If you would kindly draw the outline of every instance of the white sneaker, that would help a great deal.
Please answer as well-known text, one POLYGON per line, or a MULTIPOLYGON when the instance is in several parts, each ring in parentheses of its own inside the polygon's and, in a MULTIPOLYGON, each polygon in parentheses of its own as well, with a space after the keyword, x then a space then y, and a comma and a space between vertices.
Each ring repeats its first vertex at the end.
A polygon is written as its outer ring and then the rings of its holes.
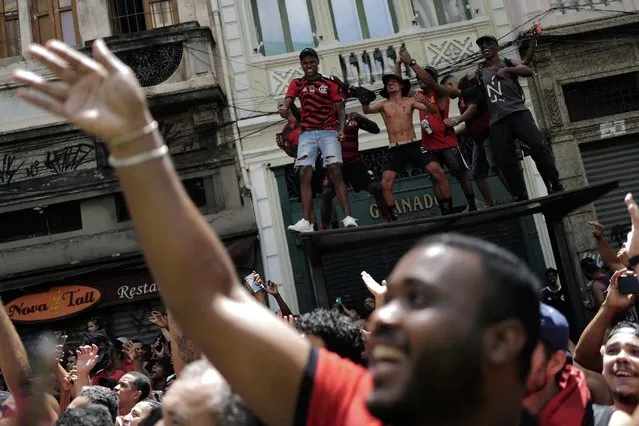
POLYGON ((288 231, 296 233, 301 233, 314 232, 314 229, 312 225, 309 221, 304 218, 302 218, 294 225, 292 225, 288 226, 288 231))
POLYGON ((350 216, 346 216, 342 221, 342 225, 343 224, 345 228, 354 227, 358 227, 357 221, 358 220, 350 216))

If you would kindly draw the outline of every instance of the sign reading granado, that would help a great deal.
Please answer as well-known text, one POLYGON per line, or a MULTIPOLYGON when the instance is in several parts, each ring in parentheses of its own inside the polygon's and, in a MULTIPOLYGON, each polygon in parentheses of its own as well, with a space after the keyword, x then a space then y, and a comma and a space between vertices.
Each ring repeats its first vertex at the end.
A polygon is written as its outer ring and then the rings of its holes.
POLYGON ((13 321, 20 322, 33 322, 60 319, 79 313, 95 305, 100 302, 102 295, 100 291, 92 287, 84 286, 65 286, 63 287, 56 287, 44 292, 37 293, 21 296, 5 304, 5 308, 9 316, 13 321))

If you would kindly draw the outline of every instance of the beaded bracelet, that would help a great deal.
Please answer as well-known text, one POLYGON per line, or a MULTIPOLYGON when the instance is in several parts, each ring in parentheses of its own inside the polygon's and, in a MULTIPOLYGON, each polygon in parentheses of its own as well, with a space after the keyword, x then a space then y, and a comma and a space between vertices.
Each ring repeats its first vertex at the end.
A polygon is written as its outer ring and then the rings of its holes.
POLYGON ((113 168, 123 168, 130 167, 144 163, 148 161, 162 157, 169 153, 169 149, 167 145, 161 145, 163 146, 154 149, 150 151, 144 152, 128 157, 119 159, 112 156, 111 154, 108 158, 109 165, 113 168))

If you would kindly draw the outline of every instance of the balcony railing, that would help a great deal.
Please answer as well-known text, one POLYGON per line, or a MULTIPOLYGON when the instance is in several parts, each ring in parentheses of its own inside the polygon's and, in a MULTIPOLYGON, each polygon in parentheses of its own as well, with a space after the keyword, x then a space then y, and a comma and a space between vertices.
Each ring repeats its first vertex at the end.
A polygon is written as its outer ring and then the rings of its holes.
POLYGON ((550 0, 550 8, 556 8, 563 12, 570 10, 577 10, 590 7, 591 8, 604 8, 608 5, 612 3, 621 3, 621 0, 550 0))
MULTIPOLYGON (((394 73, 395 65, 397 59, 399 55, 399 49, 403 44, 391 44, 385 47, 377 47, 366 49, 354 49, 350 52, 346 51, 338 55, 341 69, 341 76, 344 81, 356 86, 373 85, 377 82, 381 82, 381 77, 385 74, 394 73)), ((411 76, 411 70, 407 66, 405 69, 407 76, 411 76)))

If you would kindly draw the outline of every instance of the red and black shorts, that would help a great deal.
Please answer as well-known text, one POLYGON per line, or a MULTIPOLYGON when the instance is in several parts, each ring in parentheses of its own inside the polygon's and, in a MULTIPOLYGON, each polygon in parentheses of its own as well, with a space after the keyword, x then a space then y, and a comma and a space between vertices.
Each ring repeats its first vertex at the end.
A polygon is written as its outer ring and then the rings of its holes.
MULTIPOLYGON (((368 169, 362 160, 350 163, 343 163, 341 169, 343 178, 346 185, 350 185, 355 192, 358 193, 363 190, 365 191, 369 189, 370 185, 375 182, 373 172, 368 169)), ((333 185, 328 176, 326 176, 324 180, 324 190, 333 189, 333 185)))

